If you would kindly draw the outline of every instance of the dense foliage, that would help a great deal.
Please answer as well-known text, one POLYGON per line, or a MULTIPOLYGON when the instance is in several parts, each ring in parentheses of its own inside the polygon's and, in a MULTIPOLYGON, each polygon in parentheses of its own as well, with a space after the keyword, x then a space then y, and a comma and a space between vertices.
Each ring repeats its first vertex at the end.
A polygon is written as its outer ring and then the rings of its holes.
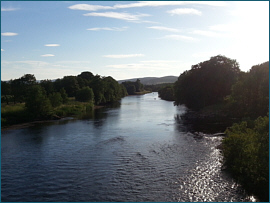
POLYGON ((231 109, 232 114, 236 117, 245 117, 256 118, 259 116, 265 116, 269 111, 269 62, 265 62, 265 63, 258 65, 252 67, 250 71, 246 73, 242 73, 238 80, 232 87, 232 91, 230 95, 226 99, 228 103, 228 108, 231 109))
POLYGON ((137 79, 136 82, 126 81, 127 82, 122 82, 122 85, 125 87, 128 94, 129 95, 133 95, 137 92, 141 92, 144 91, 144 87, 142 83, 141 83, 139 79, 137 79))
POLYGON ((238 181, 244 185, 247 190, 259 196, 262 201, 269 201, 269 117, 260 117, 255 120, 254 124, 245 122, 239 124, 235 124, 230 128, 226 130, 227 137, 223 141, 223 145, 224 163, 227 167, 229 171, 231 171, 238 181))
POLYGON ((235 83, 240 72, 239 66, 236 60, 230 59, 224 56, 218 55, 219 56, 212 57, 208 60, 192 66, 191 70, 185 72, 181 74, 175 84, 175 105, 184 104, 189 108, 197 110, 209 105, 215 104, 220 102, 224 100, 224 97, 230 94, 232 85, 235 83))
POLYGON ((25 102, 25 106, 29 113, 30 114, 35 118, 47 118, 50 114, 51 116, 52 107, 51 103, 44 90, 41 86, 37 85, 34 85, 30 87, 29 86, 25 102))
POLYGON ((163 88, 169 85, 173 85, 175 83, 159 83, 161 84, 148 85, 144 85, 144 89, 148 91, 155 92, 157 92, 163 88))
MULTIPOLYGON (((117 101, 127 95, 126 88, 111 77, 102 77, 98 75, 94 75, 90 72, 83 72, 77 76, 66 76, 61 79, 58 79, 54 81, 50 80, 43 80, 37 83, 35 76, 31 74, 26 74, 20 78, 8 81, 1 81, 2 103, 6 103, 5 105, 9 105, 13 102, 14 110, 17 103, 26 104, 18 112, 25 115, 25 121, 36 119, 46 119, 58 114, 65 115, 65 114, 61 109, 63 104, 67 104, 71 97, 72 97, 81 102, 88 102, 87 109, 89 109, 89 106, 111 103, 117 101)), ((9 122, 14 116, 16 112, 8 113, 12 111, 6 111, 1 114, 1 119, 6 124, 18 123, 15 121, 9 122)), ((5 110, 10 108, 5 106, 5 110)), ((83 106, 78 108, 83 110, 83 106)), ((22 122, 19 118, 17 122, 22 122)), ((73 110, 69 112, 74 112, 73 110)))
MULTIPOLYGON (((247 121, 236 124, 226 130, 226 137, 223 142, 224 165, 233 175, 249 192, 254 193, 263 201, 269 201, 269 117, 269 62, 253 66, 248 72, 240 72, 237 61, 219 55, 211 58, 207 61, 202 62, 196 65, 192 66, 191 70, 183 72, 174 85, 175 105, 184 104, 189 108, 198 111, 202 114, 207 109, 211 111, 209 115, 218 118, 219 115, 224 119, 236 118, 247 121), (218 105, 220 109, 218 112, 214 107, 218 105)), ((162 94, 165 95, 172 91, 168 88, 164 88, 162 94)), ((206 114, 200 117, 205 119, 206 114)))
POLYGON ((173 85, 168 85, 164 87, 159 90, 158 93, 160 98, 168 101, 173 101, 175 100, 174 95, 174 89, 173 85))
POLYGON ((77 97, 75 97, 77 101, 86 102, 94 102, 94 94, 92 89, 91 88, 87 86, 88 87, 83 87, 83 88, 77 91, 76 96, 77 97))

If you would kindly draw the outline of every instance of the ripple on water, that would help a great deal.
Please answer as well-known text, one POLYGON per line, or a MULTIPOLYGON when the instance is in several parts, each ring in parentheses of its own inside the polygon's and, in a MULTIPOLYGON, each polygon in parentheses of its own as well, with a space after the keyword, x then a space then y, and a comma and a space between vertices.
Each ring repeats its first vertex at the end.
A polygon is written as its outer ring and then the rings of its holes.
POLYGON ((112 110, 100 109, 100 118, 91 119, 82 121, 71 121, 67 123, 21 130, 7 133, 2 137, 1 161, 1 195, 2 201, 41 201, 66 202, 119 201, 123 202, 130 201, 154 202, 158 201, 165 202, 179 201, 183 202, 194 201, 243 201, 245 196, 240 186, 236 184, 227 174, 220 170, 222 156, 216 148, 221 142, 222 137, 202 136, 197 136, 193 133, 187 132, 185 126, 177 123, 173 120, 177 108, 170 103, 160 100, 154 100, 157 94, 143 96, 129 97, 123 99, 121 107, 112 110), (150 108, 158 110, 149 113, 150 108), (36 135, 40 140, 33 139, 36 135))

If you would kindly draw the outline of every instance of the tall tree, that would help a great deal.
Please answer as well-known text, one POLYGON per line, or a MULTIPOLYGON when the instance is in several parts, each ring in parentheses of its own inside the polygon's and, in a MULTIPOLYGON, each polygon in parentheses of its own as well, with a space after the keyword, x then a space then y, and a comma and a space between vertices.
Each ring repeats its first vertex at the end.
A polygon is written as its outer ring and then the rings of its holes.
POLYGON ((256 118, 259 116, 265 116, 269 111, 269 62, 266 62, 252 67, 250 71, 242 75, 236 83, 232 86, 232 90, 231 95, 227 98, 228 104, 232 112, 235 116, 244 117, 249 117, 256 118))
POLYGON ((41 119, 46 118, 50 116, 52 112, 52 107, 50 101, 46 95, 46 93, 44 89, 39 85, 35 85, 30 87, 28 92, 27 95, 25 105, 27 110, 34 118, 41 119))
POLYGON ((93 104, 94 100, 94 94, 92 89, 88 87, 85 87, 81 89, 82 90, 77 91, 76 96, 77 97, 75 97, 77 101, 86 102, 92 102, 93 104))
POLYGON ((66 91, 69 97, 71 97, 75 96, 77 91, 79 90, 79 86, 78 82, 76 78, 76 76, 65 76, 62 80, 61 82, 62 86, 66 91))
POLYGON ((6 103, 9 104, 9 99, 8 95, 12 94, 11 93, 11 87, 10 83, 5 81, 1 81, 1 95, 3 96, 6 103))
POLYGON ((230 59, 224 56, 218 55, 219 56, 212 57, 208 60, 192 66, 191 70, 187 71, 180 75, 178 79, 175 84, 175 105, 184 104, 189 108, 200 109, 206 106, 211 105, 223 101, 224 97, 230 94, 231 90, 231 86, 235 83, 240 72, 239 66, 236 60, 230 59))

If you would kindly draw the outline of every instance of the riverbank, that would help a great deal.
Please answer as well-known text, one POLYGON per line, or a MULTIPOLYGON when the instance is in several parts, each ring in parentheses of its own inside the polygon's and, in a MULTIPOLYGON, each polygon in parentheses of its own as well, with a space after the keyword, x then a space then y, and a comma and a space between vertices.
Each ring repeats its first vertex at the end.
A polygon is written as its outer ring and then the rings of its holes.
POLYGON ((141 92, 135 92, 134 95, 142 95, 146 94, 151 93, 151 91, 147 91, 145 90, 141 92))
POLYGON ((96 105, 90 108, 88 104, 82 102, 78 102, 74 103, 74 100, 72 104, 66 104, 61 106, 54 109, 54 112, 50 117, 41 119, 43 118, 38 119, 30 118, 24 106, 24 103, 18 104, 13 104, 8 106, 6 105, 2 106, 1 113, 1 132, 3 131, 24 128, 26 128, 34 125, 40 123, 54 122, 59 120, 74 119, 79 118, 83 115, 92 111, 105 107, 105 105, 96 105))

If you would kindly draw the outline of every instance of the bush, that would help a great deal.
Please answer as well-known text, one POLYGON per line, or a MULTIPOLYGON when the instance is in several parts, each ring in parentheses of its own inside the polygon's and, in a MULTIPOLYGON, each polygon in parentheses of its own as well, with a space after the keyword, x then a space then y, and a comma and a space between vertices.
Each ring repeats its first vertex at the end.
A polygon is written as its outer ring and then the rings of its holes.
POLYGON ((52 107, 56 107, 59 106, 63 103, 63 99, 62 98, 61 93, 57 92, 53 92, 55 93, 50 94, 49 97, 52 107))
POLYGON ((2 127, 11 125, 30 121, 30 117, 28 112, 27 112, 24 104, 22 103, 23 104, 18 103, 20 104, 2 105, 1 108, 1 125, 2 127))
POLYGON ((35 85, 30 88, 29 89, 26 100, 25 105, 26 108, 28 112, 32 115, 34 119, 38 118, 39 119, 49 118, 51 116, 52 112, 52 107, 49 99, 47 98, 45 90, 40 86, 39 85, 35 85))
POLYGON ((223 144, 224 164, 227 168, 239 182, 243 184, 247 191, 252 192, 256 195, 263 201, 269 200, 269 117, 260 117, 253 123, 254 127, 250 128, 246 121, 239 124, 235 124, 230 128, 226 130, 227 137, 223 140, 223 144))
POLYGON ((94 100, 94 95, 93 90, 89 87, 85 87, 83 88, 76 93, 76 97, 74 98, 78 101, 83 102, 93 102, 94 100))

